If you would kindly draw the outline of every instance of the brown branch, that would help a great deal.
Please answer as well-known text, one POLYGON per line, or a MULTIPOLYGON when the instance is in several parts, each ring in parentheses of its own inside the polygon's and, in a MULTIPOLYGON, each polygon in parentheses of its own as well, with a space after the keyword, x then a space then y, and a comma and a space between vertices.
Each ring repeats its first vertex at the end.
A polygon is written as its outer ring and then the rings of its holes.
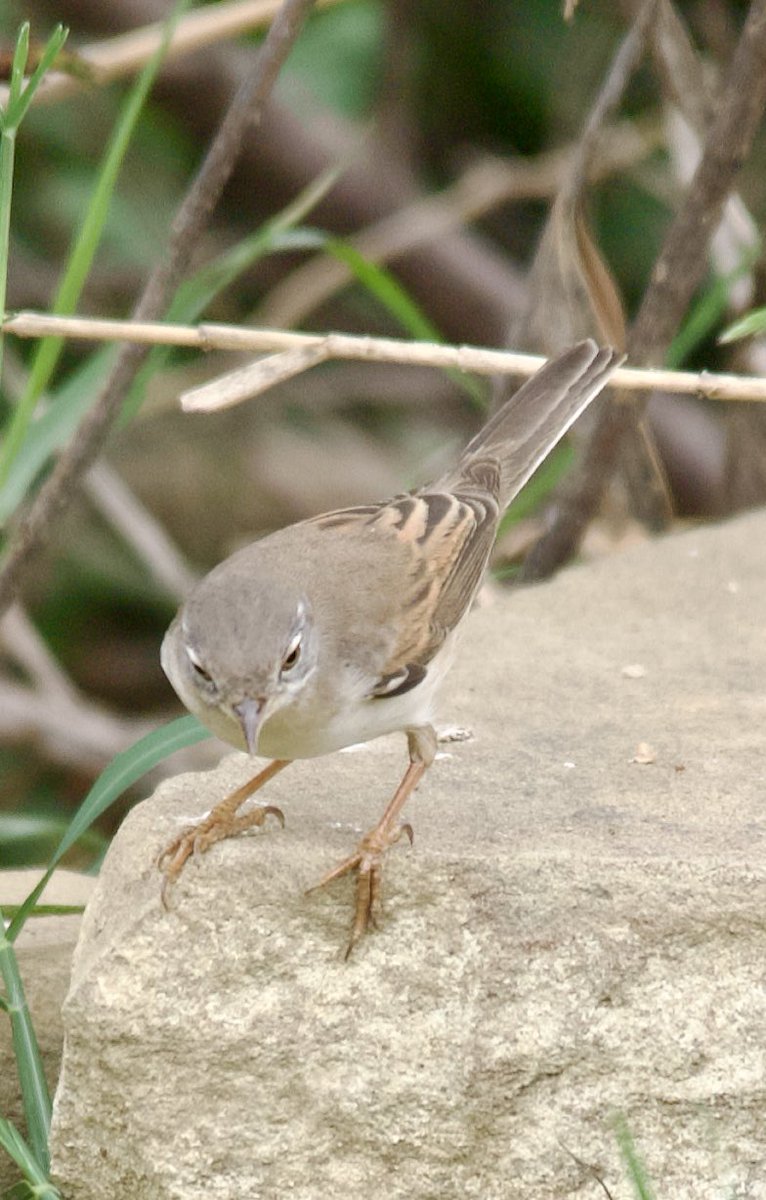
MULTIPOLYGON (((156 51, 163 36, 163 19, 77 48, 76 59, 82 70, 82 76, 53 70, 47 75, 35 93, 34 102, 36 106, 64 99, 94 86, 101 86, 136 75, 156 51)), ((170 62, 269 24, 278 12, 279 0, 220 0, 184 15, 179 21, 168 48, 166 61, 170 62)), ((6 107, 9 96, 9 86, 0 83, 0 106, 6 107)), ((326 7, 340 0, 316 0, 317 7, 326 7)))
MULTIPOLYGON (((659 365, 706 269, 708 245, 740 168, 746 158, 766 104, 766 0, 753 0, 718 108, 705 140, 704 152, 683 203, 669 229, 629 339, 628 349, 630 360, 651 366, 659 365)), ((610 403, 603 406, 573 484, 562 500, 552 525, 530 553, 522 573, 525 581, 547 577, 573 554, 588 523, 597 510, 616 465, 623 440, 634 427, 645 406, 645 399, 636 399, 631 405, 610 403)))
MULTIPOLYGON (((425 245, 432 245, 466 224, 472 223, 501 205, 534 198, 548 198, 559 190, 578 147, 569 146, 544 152, 531 159, 506 160, 487 155, 470 164, 459 178, 440 192, 416 198, 345 239, 360 253, 373 262, 389 262, 425 245)), ((258 323, 274 326, 297 326, 355 277, 347 264, 322 253, 308 260, 275 285, 259 305, 255 316, 258 323)), ((588 181, 593 182, 625 170, 650 155, 659 143, 659 125, 638 127, 634 121, 602 130, 602 138, 588 166, 588 181)))
MULTIPOLYGON (((608 133, 604 125, 617 109, 626 89, 643 57, 648 24, 656 6, 656 0, 642 0, 638 15, 618 47, 585 122, 574 151, 569 160, 542 233, 528 277, 526 303, 510 323, 507 340, 509 344, 552 353, 588 335, 624 349, 625 321, 621 298, 589 232, 584 203, 586 187, 592 176, 592 167, 608 133)), ((494 385, 493 400, 499 407, 509 396, 508 381, 500 379, 494 385)))
MULTIPOLYGON (((242 141, 251 125, 259 122, 279 72, 313 4, 313 0, 285 0, 264 41, 253 70, 243 81, 173 222, 167 255, 153 271, 133 313, 137 320, 151 320, 162 316, 186 271, 195 248, 235 164, 242 141)), ((124 346, 94 406, 83 419, 70 445, 65 449, 13 536, 0 573, 0 615, 17 593, 30 560, 47 541, 53 524, 70 502, 85 472, 97 458, 119 413, 126 393, 148 352, 148 347, 132 344, 124 346)))
MULTIPOLYGON (((250 373, 253 390, 246 393, 253 396, 274 383, 274 359, 289 354, 306 353, 300 369, 308 369, 314 361, 341 360, 426 367, 488 375, 499 373, 528 378, 546 362, 541 356, 482 347, 334 333, 312 333, 205 322, 193 326, 163 322, 140 322, 19 312, 0 323, 0 333, 25 338, 55 336, 103 342, 120 341, 181 347, 209 351, 213 349, 269 355, 237 370, 237 374, 250 373)), ((632 368, 618 368, 610 378, 610 387, 650 393, 660 391, 698 396, 716 400, 766 403, 766 377, 632 368)), ((244 393, 222 405, 215 389, 226 386, 228 374, 181 394, 181 408, 207 412, 247 398, 244 393), (212 402, 202 402, 205 392, 212 402)))

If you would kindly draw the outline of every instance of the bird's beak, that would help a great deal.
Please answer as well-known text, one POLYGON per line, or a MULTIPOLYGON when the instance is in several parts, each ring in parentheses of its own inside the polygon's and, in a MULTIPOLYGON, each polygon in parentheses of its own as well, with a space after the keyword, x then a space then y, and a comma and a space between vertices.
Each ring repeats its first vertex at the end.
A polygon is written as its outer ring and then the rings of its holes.
POLYGON ((234 706, 234 711, 239 719, 249 754, 256 755, 260 728, 264 717, 266 702, 264 698, 253 699, 249 698, 234 706))

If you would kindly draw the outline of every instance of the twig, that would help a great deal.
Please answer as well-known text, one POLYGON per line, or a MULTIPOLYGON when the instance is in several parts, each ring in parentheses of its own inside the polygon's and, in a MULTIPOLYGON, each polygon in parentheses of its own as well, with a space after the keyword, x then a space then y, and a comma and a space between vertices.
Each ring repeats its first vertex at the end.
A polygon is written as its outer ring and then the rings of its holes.
MULTIPOLYGON (((709 75, 684 26, 670 0, 658 0, 655 19, 650 27, 650 47, 655 71, 668 104, 665 120, 669 155, 683 186, 687 186, 698 164, 705 132, 715 110, 709 75)), ((726 275, 738 270, 757 248, 758 234, 756 223, 738 194, 734 191, 727 200, 720 224, 711 242, 711 257, 719 274, 726 275)), ((737 312, 751 302, 753 287, 752 273, 746 273, 732 283, 729 296, 730 308, 737 312)))
POLYGON ((74 766, 78 769, 97 772, 119 752, 156 727, 156 722, 141 718, 116 717, 105 712, 93 703, 82 700, 76 704, 0 678, 0 738, 5 742, 32 738, 40 743, 49 757, 64 765, 74 766))
MULTIPOLYGON (((91 84, 102 85, 131 76, 139 72, 155 52, 162 35, 162 22, 152 24, 78 48, 77 57, 84 67, 85 81, 72 74, 54 72, 44 81, 35 96, 34 104, 46 104, 66 98, 91 84)), ((189 13, 180 21, 169 46, 167 60, 174 59, 268 24, 279 11, 281 0, 222 0, 189 13)), ((0 84, 0 106, 7 102, 7 86, 0 84)), ((316 0, 317 7, 327 7, 341 0, 316 0)))
POLYGON ((20 667, 29 680, 30 686, 0 678, 0 739, 5 741, 32 736, 39 739, 56 760, 88 769, 100 769, 115 753, 152 728, 152 723, 144 719, 115 717, 82 696, 60 668, 21 607, 16 605, 9 610, 0 622, 0 642, 9 658, 20 667))
MULTIPOLYGON (((625 342, 625 320, 621 297, 589 231, 584 202, 592 162, 605 134, 604 124, 616 109, 642 55, 645 29, 654 0, 642 0, 642 9, 618 47, 592 105, 549 212, 528 276, 525 301, 511 318, 507 336, 508 344, 551 352, 592 334, 622 350, 625 342)), ((508 383, 502 377, 494 382, 493 399, 497 407, 508 398, 508 383)))
POLYGON ((605 123, 619 107, 629 83, 640 64, 648 31, 655 16, 658 0, 644 0, 627 34, 618 48, 606 78, 590 111, 575 154, 572 159, 572 187, 580 190, 584 184, 603 139, 605 123))
POLYGON ((58 699, 70 703, 75 701, 77 690, 55 660, 52 654, 21 606, 15 604, 0 621, 0 644, 4 645, 7 655, 20 667, 38 690, 46 692, 52 700, 58 699))
MULTIPOLYGON (((83 771, 98 772, 117 754, 156 727, 157 718, 122 716, 111 712, 103 705, 84 696, 60 668, 45 643, 20 606, 13 606, 0 621, 0 642, 9 658, 18 666, 29 680, 28 684, 0 677, 0 743, 32 739, 51 761, 83 771)), ((164 778, 171 770, 205 768, 214 760, 215 751, 211 744, 189 748, 174 757, 172 768, 167 761, 150 773, 153 780, 164 778)))
MULTIPOLYGON (((705 72, 684 25, 670 0, 658 0, 655 18, 649 30, 651 51, 655 69, 665 96, 684 116, 702 139, 713 113, 713 102, 705 83, 705 72)), ((632 7, 642 0, 633 0, 632 7)))
MULTIPOLYGON (((766 0, 753 0, 733 59, 728 80, 706 138, 704 152, 682 206, 670 226, 627 345, 631 359, 659 365, 707 266, 707 248, 739 169, 746 158, 766 102, 766 0)), ((604 405, 582 458, 575 481, 561 501, 550 528, 533 549, 524 566, 523 580, 545 578, 571 557, 598 506, 617 463, 622 442, 644 408, 645 399, 637 399, 635 406, 604 405)))
MULTIPOLYGON (((196 577, 194 572, 165 530, 112 466, 102 461, 95 464, 85 475, 83 485, 91 500, 138 556, 149 574, 173 597, 180 598, 188 592, 196 577)), ((7 397, 15 402, 24 389, 28 376, 20 359, 12 347, 6 347, 5 368, 5 380, 7 397)))
MULTIPOLYGON (((152 273, 134 311, 135 320, 152 320, 162 315, 187 268, 195 248, 235 164, 243 140, 250 127, 259 122, 279 72, 313 4, 313 0, 285 0, 259 52, 254 69, 243 81, 173 222, 167 255, 152 273)), ((0 572, 0 614, 5 610, 17 591, 30 558, 46 543, 53 523, 69 503, 82 478, 97 457, 120 410, 127 391, 148 352, 145 345, 126 344, 95 403, 81 423, 70 445, 62 454, 18 527, 0 572)))
MULTIPOLYGON (((503 204, 533 198, 547 198, 557 191, 577 146, 545 152, 531 159, 507 160, 487 156, 469 166, 455 182, 436 195, 421 198, 382 218, 347 241, 371 262, 387 262, 421 246, 433 243, 461 226, 474 221, 503 204)), ((348 265, 321 253, 296 269, 272 289, 256 311, 259 322, 277 327, 297 325, 354 277, 348 265)), ((659 144, 658 130, 636 129, 635 124, 626 122, 603 132, 603 139, 588 172, 593 182, 628 168, 649 155, 659 144)))
POLYGON ((196 580, 196 575, 162 526, 145 507, 116 471, 107 462, 97 462, 85 476, 84 487, 101 512, 139 557, 156 582, 174 598, 179 599, 186 595, 196 580))
MULTIPOLYGON (((316 334, 209 323, 194 325, 51 316, 30 312, 13 314, 0 327, 3 333, 24 337, 56 335, 95 341, 123 340, 150 345, 164 344, 208 350, 215 349, 261 353, 306 351, 308 361, 333 359, 405 364, 442 369, 457 369, 482 375, 501 373, 527 378, 546 361, 541 356, 481 348, 339 334, 316 334)), ((650 369, 619 368, 610 379, 610 387, 622 390, 644 392, 656 390, 696 395, 716 400, 766 402, 766 377, 650 369)), ((273 382, 273 356, 261 370, 273 382)), ((186 394, 192 397, 215 386, 220 379, 186 394)), ((203 409, 221 407, 214 403, 210 405, 190 404, 188 408, 203 409)), ((257 370, 262 364, 256 363, 244 370, 257 370)))

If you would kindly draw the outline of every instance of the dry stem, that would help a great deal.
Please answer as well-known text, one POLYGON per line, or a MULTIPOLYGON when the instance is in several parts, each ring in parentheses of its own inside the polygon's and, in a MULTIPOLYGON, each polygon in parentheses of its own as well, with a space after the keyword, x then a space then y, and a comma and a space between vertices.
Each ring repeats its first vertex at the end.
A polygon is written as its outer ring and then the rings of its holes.
MULTIPOLYGON (((124 340, 149 345, 161 344, 195 348, 266 353, 270 356, 186 393, 184 406, 187 410, 209 411, 237 403, 298 372, 278 370, 277 360, 287 354, 304 370, 316 362, 334 359, 406 364, 443 369, 455 369, 487 376, 500 373, 522 377, 533 375, 546 360, 539 356, 463 345, 459 346, 340 334, 315 334, 208 323, 189 325, 52 316, 24 311, 9 317, 1 327, 3 333, 24 337, 56 335, 96 341, 124 340), (231 396, 225 393, 230 379, 244 375, 248 376, 245 391, 231 396)), ((766 377, 622 367, 612 376, 609 386, 619 390, 644 392, 659 391, 696 395, 723 401, 766 402, 766 377)))
MULTIPOLYGON (((34 104, 46 104, 66 98, 91 84, 102 85, 133 76, 142 69, 155 52, 162 37, 163 25, 159 22, 77 48, 77 57, 82 63, 88 78, 84 80, 68 73, 52 72, 43 82, 34 97, 34 104)), ((221 0, 187 14, 180 20, 168 48, 167 59, 176 59, 222 41, 268 25, 280 9, 281 0, 221 0)), ((0 105, 7 105, 8 85, 0 85, 0 105)), ((341 0, 316 0, 316 7, 327 7, 341 0)))
MULTIPOLYGON (((703 154, 681 207, 669 229, 628 342, 629 357, 649 364, 660 362, 707 267, 707 249, 721 216, 724 203, 734 185, 738 171, 746 158, 766 104, 766 0, 753 0, 714 118, 708 130, 703 154)), ((545 578, 573 555, 584 531, 596 511, 615 468, 623 441, 642 413, 646 398, 638 398, 634 406, 604 405, 582 459, 576 479, 560 502, 553 523, 525 562, 524 579, 545 578)))
MULTIPOLYGON (((313 0, 284 0, 259 52, 254 67, 239 88, 173 222, 167 254, 152 273, 133 313, 138 321, 155 320, 165 311, 186 270, 195 248, 235 164, 243 142, 250 129, 259 122, 279 72, 313 4, 313 0)), ((97 457, 122 406, 125 395, 148 352, 145 346, 133 343, 124 346, 95 404, 80 424, 72 441, 58 460, 17 529, 0 572, 0 613, 4 612, 16 594, 29 560, 47 542, 53 523, 69 503, 85 474, 97 457)))

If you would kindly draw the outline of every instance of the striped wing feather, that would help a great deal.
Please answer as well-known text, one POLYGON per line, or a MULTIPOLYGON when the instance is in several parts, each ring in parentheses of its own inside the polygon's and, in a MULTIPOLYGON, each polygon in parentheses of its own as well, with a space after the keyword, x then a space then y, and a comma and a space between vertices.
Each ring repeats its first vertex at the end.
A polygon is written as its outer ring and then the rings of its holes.
POLYGON ((396 498, 384 504, 344 509, 314 518, 312 522, 326 528, 369 528, 395 538, 407 548, 411 557, 411 569, 403 583, 401 632, 399 639, 371 695, 383 697, 400 694, 417 685, 425 676, 427 666, 467 610, 480 583, 492 547, 499 513, 497 502, 483 484, 493 479, 491 463, 487 463, 486 479, 468 478, 460 492, 424 491, 396 498))
POLYGON ((325 528, 372 529, 395 538, 410 551, 411 569, 402 579, 402 617, 399 640, 372 694, 378 696, 394 696, 417 685, 425 676, 427 665, 464 615, 478 587, 491 550, 499 515, 581 412, 603 388, 622 356, 587 339, 550 361, 490 419, 466 447, 457 464, 429 488, 382 504, 342 510, 315 518, 314 523, 325 528))

